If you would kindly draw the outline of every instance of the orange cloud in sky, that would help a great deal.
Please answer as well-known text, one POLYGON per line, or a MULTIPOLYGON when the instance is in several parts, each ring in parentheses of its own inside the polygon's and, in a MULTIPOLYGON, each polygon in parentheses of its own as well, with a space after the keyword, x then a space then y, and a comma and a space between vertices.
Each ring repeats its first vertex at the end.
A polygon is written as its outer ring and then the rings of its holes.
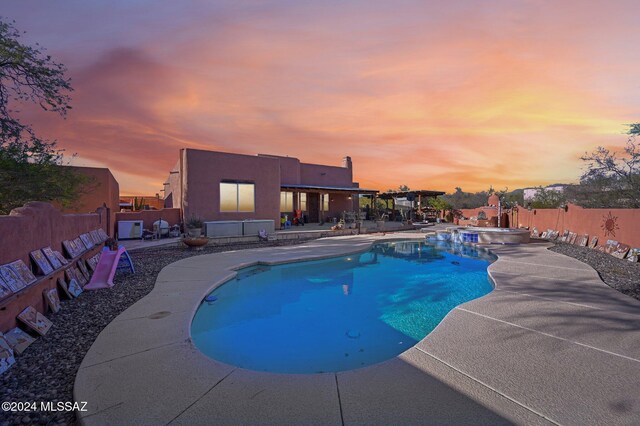
POLYGON ((64 31, 50 22, 41 28, 38 24, 50 15, 70 12, 41 4, 38 12, 25 13, 27 6, 14 6, 18 26, 68 64, 74 87, 72 112, 66 121, 34 112, 28 115, 39 130, 79 156, 76 162, 111 167, 125 193, 158 193, 181 148, 188 147, 254 154, 259 152, 293 156, 307 162, 338 164, 343 155, 352 155, 355 176, 362 186, 384 190, 404 183, 414 188, 481 190, 490 186, 511 188, 576 180, 580 173, 580 155, 598 145, 624 145, 623 124, 639 120, 637 84, 630 74, 640 62, 636 47, 640 39, 631 18, 640 6, 630 1, 615 9, 603 2, 580 2, 580 8, 548 1, 508 2, 370 2, 310 3, 226 2, 169 10, 171 6, 155 3, 142 15, 144 1, 134 6, 139 13, 113 8, 109 19, 87 18, 96 5, 82 5, 84 21, 66 18, 64 31))

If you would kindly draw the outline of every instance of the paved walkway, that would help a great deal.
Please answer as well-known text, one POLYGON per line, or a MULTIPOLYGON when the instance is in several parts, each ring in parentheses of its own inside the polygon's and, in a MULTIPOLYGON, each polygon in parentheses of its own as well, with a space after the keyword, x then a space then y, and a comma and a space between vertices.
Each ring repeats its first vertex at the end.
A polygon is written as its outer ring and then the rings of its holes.
POLYGON ((180 237, 173 237, 169 238, 166 238, 150 240, 135 239, 129 240, 122 240, 118 243, 130 252, 135 250, 153 247, 168 245, 177 245, 182 238, 180 237))
POLYGON ((99 336, 84 359, 76 378, 74 393, 77 401, 88 401, 88 413, 81 413, 84 424, 391 424, 607 424, 640 424, 640 303, 607 287, 592 268, 574 259, 546 250, 548 243, 535 243, 519 246, 490 246, 500 258, 488 268, 497 288, 487 295, 453 309, 435 330, 414 347, 394 359, 372 366, 347 372, 307 375, 290 375, 253 372, 217 362, 201 354, 190 341, 190 322, 201 300, 213 288, 234 275, 232 268, 258 261, 277 262, 306 254, 306 258, 333 256, 361 250, 386 235, 327 238, 296 246, 248 250, 191 257, 168 266, 160 272, 154 291, 120 315, 99 336))

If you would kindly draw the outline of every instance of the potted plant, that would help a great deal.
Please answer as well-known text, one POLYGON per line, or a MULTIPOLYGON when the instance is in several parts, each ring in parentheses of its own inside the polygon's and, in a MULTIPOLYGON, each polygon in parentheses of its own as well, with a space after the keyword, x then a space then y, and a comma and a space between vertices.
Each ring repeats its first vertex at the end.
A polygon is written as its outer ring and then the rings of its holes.
POLYGON ((210 240, 206 237, 198 237, 194 238, 190 237, 191 238, 184 238, 181 242, 191 249, 198 250, 198 251, 203 249, 205 245, 207 245, 209 241, 210 240))
POLYGON ((189 236, 195 238, 199 237, 202 233, 203 222, 202 219, 196 216, 191 216, 186 223, 187 228, 189 236))

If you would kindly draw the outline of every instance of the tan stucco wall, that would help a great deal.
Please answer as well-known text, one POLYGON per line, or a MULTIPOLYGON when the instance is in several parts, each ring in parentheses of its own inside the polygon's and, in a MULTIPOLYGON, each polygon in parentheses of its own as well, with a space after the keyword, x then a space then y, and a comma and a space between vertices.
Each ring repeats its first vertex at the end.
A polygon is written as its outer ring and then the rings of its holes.
POLYGON ((189 149, 185 149, 183 153, 182 171, 183 175, 183 215, 186 220, 193 215, 209 220, 271 219, 279 223, 280 164, 278 159, 261 156, 251 156, 189 149), (234 181, 251 182, 255 184, 255 212, 220 212, 220 200, 219 183, 225 180, 234 181))
POLYGON ((143 206, 147 206, 151 209, 161 209, 165 207, 164 199, 159 196, 153 195, 138 195, 122 196, 122 195, 118 198, 123 202, 131 203, 133 205, 136 201, 143 204, 143 206))
POLYGON ((120 212, 116 214, 116 232, 117 230, 117 222, 122 221, 143 220, 143 229, 147 229, 152 230, 154 222, 161 219, 164 221, 168 222, 169 226, 180 225, 181 221, 180 213, 180 209, 176 208, 163 208, 165 209, 153 210, 145 210, 133 212, 120 212))
MULTIPOLYGON (((164 207, 169 208, 181 208, 181 199, 182 195, 181 180, 181 159, 179 159, 171 171, 164 185, 165 193, 164 195, 165 201, 164 207)), ((182 158, 182 151, 180 151, 180 155, 182 158)))
POLYGON ((540 233, 549 229, 560 231, 569 230, 580 235, 598 236, 598 245, 604 245, 609 238, 636 248, 640 246, 640 209, 585 209, 570 203, 567 210, 561 209, 533 209, 529 212, 526 208, 518 207, 517 225, 531 229, 535 226, 540 233), (614 225, 612 231, 605 230, 605 223, 610 218, 614 225))
MULTIPOLYGON (((180 153, 180 159, 168 177, 165 186, 165 207, 182 208, 183 221, 193 215, 210 220, 274 219, 279 224, 280 212, 280 184, 293 184, 344 187, 354 187, 351 167, 332 166, 302 163, 296 158, 260 154, 255 156, 190 149, 182 149, 180 153), (224 180, 254 182, 255 186, 255 212, 237 213, 219 212, 219 183, 224 180)), ((338 216, 344 211, 351 211, 358 208, 358 201, 356 196, 349 200, 348 195, 334 194, 331 196, 330 209, 324 217, 338 216)), ((351 162, 342 160, 350 166, 351 162)))
POLYGON ((308 185, 332 186, 341 187, 353 187, 352 174, 352 170, 348 168, 314 164, 300 163, 300 182, 297 183, 308 185))
POLYGON ((115 213, 119 212, 119 185, 118 183, 108 168, 78 167, 72 166, 68 166, 79 173, 94 179, 94 185, 91 190, 81 196, 76 205, 70 208, 63 208, 62 213, 86 213, 93 212, 98 208, 106 204, 111 211, 109 226, 104 226, 105 231, 111 236, 113 236, 115 217, 115 213))
MULTIPOLYGON (((29 252, 49 246, 56 251, 63 252, 62 241, 75 238, 94 229, 103 228, 106 222, 106 211, 102 208, 98 213, 82 214, 63 214, 51 204, 40 202, 31 202, 20 208, 15 209, 8 215, 0 217, 0 264, 5 264, 20 259, 30 265, 29 252)), ((41 280, 9 299, 0 303, 0 331, 6 331, 16 325, 15 316, 29 305, 33 306, 39 311, 45 313, 47 308, 43 296, 43 290, 56 287, 57 278, 62 276, 63 272, 58 272, 45 280, 41 280)), ((95 249, 83 255, 84 259, 91 256, 100 249, 95 249)))
POLYGON ((277 159, 279 162, 281 183, 286 184, 299 184, 301 181, 301 165, 300 161, 296 158, 290 157, 276 156, 265 154, 260 154, 257 156, 277 159))

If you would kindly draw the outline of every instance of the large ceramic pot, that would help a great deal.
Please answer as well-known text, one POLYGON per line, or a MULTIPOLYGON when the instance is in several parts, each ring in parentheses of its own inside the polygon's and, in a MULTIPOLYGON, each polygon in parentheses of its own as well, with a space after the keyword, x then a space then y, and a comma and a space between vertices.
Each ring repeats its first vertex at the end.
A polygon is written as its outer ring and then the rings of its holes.
POLYGON ((202 232, 202 228, 189 228, 188 231, 188 235, 193 238, 197 238, 201 236, 202 232))
POLYGON ((198 237, 196 238, 184 238, 182 241, 184 244, 193 249, 200 250, 209 242, 208 238, 204 237, 198 237))

